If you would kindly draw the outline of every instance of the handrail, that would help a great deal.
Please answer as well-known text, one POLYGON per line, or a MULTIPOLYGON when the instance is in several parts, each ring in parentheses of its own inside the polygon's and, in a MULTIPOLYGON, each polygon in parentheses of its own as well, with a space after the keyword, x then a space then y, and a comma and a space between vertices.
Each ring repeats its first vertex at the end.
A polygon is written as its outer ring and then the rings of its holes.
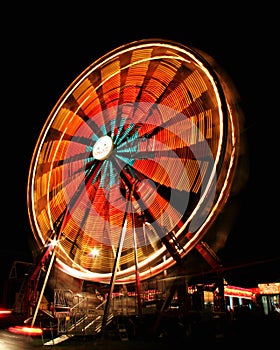
MULTIPOLYGON (((86 300, 87 303, 88 299, 87 297, 82 297, 82 300, 81 300, 69 309, 71 310, 69 311, 72 311, 76 308, 78 308, 80 304, 81 304, 86 300)), ((86 308, 87 310, 87 307, 86 308)))

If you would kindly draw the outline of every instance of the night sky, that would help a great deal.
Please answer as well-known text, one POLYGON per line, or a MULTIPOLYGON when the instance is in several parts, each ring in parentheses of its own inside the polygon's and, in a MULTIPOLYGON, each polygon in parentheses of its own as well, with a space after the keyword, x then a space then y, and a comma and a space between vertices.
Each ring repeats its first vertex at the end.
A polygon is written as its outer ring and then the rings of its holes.
MULTIPOLYGON (((213 6, 205 9, 202 3, 191 9, 186 2, 183 9, 177 5, 162 10, 145 6, 138 9, 112 8, 109 4, 73 7, 68 9, 45 6, 40 3, 40 9, 21 4, 2 11, 1 73, 2 137, 2 243, 0 250, 1 282, 8 276, 13 260, 28 261, 32 259, 28 241, 32 234, 27 213, 26 188, 31 157, 41 130, 51 110, 65 90, 80 73, 98 58, 121 45, 137 40, 148 38, 159 38, 171 40, 200 49, 212 56, 228 73, 240 94, 240 103, 244 114, 245 122, 242 132, 248 140, 248 179, 238 198, 239 213, 221 255, 226 266, 249 264, 256 266, 260 279, 273 278, 279 280, 279 229, 277 223, 278 215, 278 157, 274 157, 277 148, 276 121, 279 117, 278 77, 277 32, 272 19, 273 10, 254 9, 245 13, 243 8, 228 5, 226 10, 213 6), (273 260, 272 272, 267 270, 267 266, 259 263, 273 260)), ((243 282, 247 279, 243 272, 243 282)))

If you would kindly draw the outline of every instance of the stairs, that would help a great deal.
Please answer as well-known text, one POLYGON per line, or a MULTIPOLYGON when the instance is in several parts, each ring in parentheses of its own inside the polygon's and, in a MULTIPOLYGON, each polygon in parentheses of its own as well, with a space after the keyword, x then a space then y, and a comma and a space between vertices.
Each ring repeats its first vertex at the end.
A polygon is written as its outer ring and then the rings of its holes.
MULTIPOLYGON (((61 343, 75 336, 94 336, 100 334, 102 337, 104 319, 103 321, 105 300, 97 305, 90 297, 82 294, 72 296, 69 290, 63 290, 59 289, 55 290, 54 307, 54 315, 57 320, 57 336, 53 339, 47 341, 43 345, 53 345, 61 343)), ((125 341, 129 340, 127 330, 122 318, 119 318, 120 315, 128 314, 130 309, 135 310, 134 298, 130 304, 126 305, 120 304, 119 300, 115 300, 112 304, 112 309, 107 315, 106 326, 110 324, 114 320, 111 326, 114 330, 115 336, 117 336, 120 340, 125 341)), ((106 328, 106 333, 111 331, 106 328)))
POLYGON ((127 341, 129 340, 126 328, 124 324, 119 324, 117 328, 118 333, 121 341, 127 341))
MULTIPOLYGON (((84 336, 91 335, 89 336, 95 335, 101 332, 102 323, 103 315, 89 314, 85 315, 75 322, 70 322, 70 319, 67 328, 67 324, 63 333, 58 335, 57 337, 48 341, 43 344, 45 345, 55 345, 70 339, 75 336, 84 336)), ((113 319, 113 314, 110 314, 107 320, 108 325, 113 319)), ((60 328, 60 332, 62 332, 62 328, 60 328)))

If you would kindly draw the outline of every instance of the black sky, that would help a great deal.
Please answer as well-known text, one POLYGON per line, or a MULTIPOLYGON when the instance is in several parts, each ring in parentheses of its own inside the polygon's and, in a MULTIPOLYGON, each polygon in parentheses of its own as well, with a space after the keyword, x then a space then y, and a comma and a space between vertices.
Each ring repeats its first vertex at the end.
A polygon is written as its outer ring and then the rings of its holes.
POLYGON ((248 140, 249 180, 242 192, 239 215, 221 255, 226 262, 237 264, 273 260, 273 278, 279 277, 279 267, 278 188, 277 179, 278 157, 275 157, 278 139, 276 125, 279 114, 277 44, 277 33, 273 18, 273 10, 255 9, 246 12, 235 4, 224 9, 214 5, 205 8, 202 3, 192 8, 186 3, 183 8, 175 3, 167 5, 166 9, 152 8, 149 3, 133 10, 119 5, 113 8, 109 4, 93 5, 79 4, 67 9, 41 4, 39 9, 24 5, 7 7, 2 13, 1 73, 2 137, 2 228, 3 242, 0 249, 1 265, 1 280, 7 276, 12 260, 31 260, 27 237, 31 234, 27 212, 26 191, 29 167, 33 151, 40 132, 52 108, 65 90, 80 73, 98 58, 121 45, 137 40, 148 38, 159 38, 177 41, 183 44, 196 47, 211 55, 229 74, 240 94, 245 123, 243 130, 248 140))

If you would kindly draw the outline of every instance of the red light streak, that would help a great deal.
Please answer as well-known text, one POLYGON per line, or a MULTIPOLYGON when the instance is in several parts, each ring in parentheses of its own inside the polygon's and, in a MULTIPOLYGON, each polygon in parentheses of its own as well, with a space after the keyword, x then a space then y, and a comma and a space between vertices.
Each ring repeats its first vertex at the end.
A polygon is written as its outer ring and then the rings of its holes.
POLYGON ((41 328, 32 327, 20 326, 16 326, 14 327, 10 327, 8 328, 9 332, 16 334, 27 335, 34 336, 41 335, 43 331, 42 330, 41 328))
POLYGON ((12 313, 12 311, 10 310, 0 310, 0 317, 3 315, 8 315, 12 313))

